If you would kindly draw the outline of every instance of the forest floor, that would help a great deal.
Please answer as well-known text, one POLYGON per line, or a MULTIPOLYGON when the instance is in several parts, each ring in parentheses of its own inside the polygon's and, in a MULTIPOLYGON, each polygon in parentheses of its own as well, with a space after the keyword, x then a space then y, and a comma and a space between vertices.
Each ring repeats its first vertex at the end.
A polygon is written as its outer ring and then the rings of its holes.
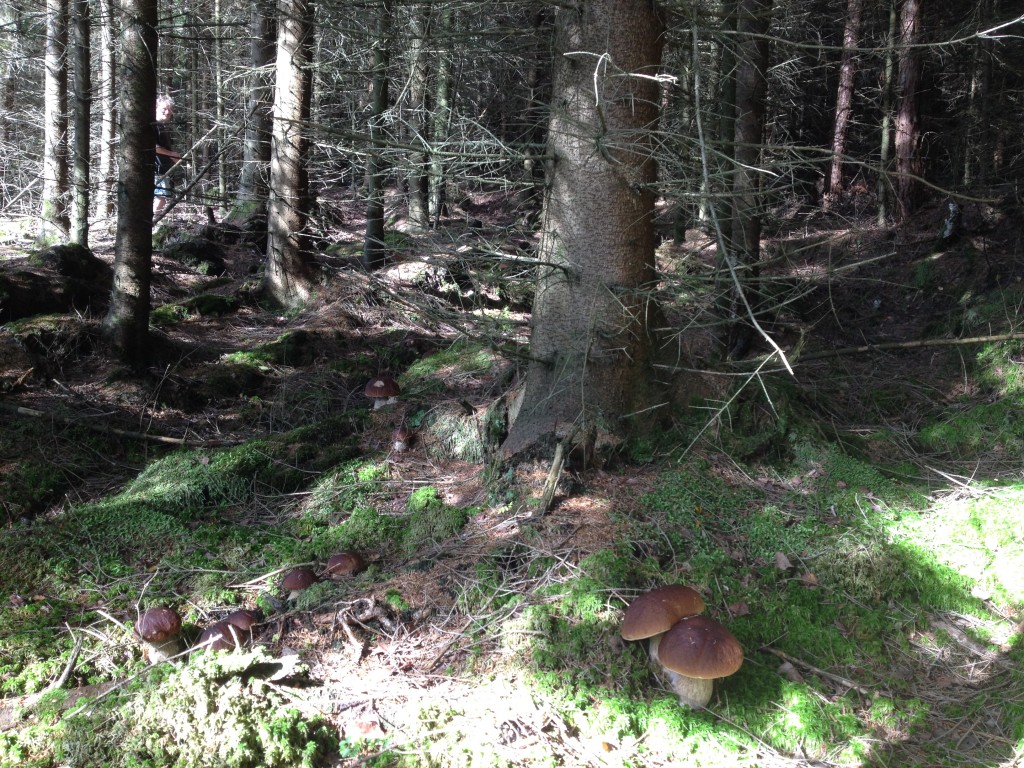
MULTIPOLYGON (((670 385, 680 406, 671 434, 605 466, 566 470, 550 512, 538 514, 536 500, 550 466, 542 460, 489 473, 481 434, 491 405, 514 389, 518 373, 513 351, 528 338, 531 243, 503 194, 469 195, 442 229, 426 235, 392 234, 393 261, 372 275, 356 267, 363 229, 357 200, 326 200, 318 214, 325 282, 312 304, 297 313, 274 312, 255 298, 262 250, 251 242, 221 244, 224 272, 206 275, 167 255, 170 244, 193 238, 207 226, 199 211, 176 209, 162 230, 153 268, 154 364, 145 376, 132 375, 97 342, 99 312, 79 311, 11 321, 0 333, 0 493, 7 536, 62 527, 65 512, 114 498, 169 452, 187 450, 193 466, 272 434, 291 441, 265 450, 289 472, 314 476, 350 473, 325 485, 290 480, 286 489, 256 477, 221 506, 206 487, 205 510, 182 529, 200 530, 210 513, 243 529, 280 530, 292 559, 239 566, 207 541, 210 573, 177 565, 157 547, 124 548, 109 559, 84 549, 72 558, 94 587, 71 599, 68 586, 0 550, 2 612, 59 604, 62 655, 46 674, 71 669, 69 686, 109 686, 139 669, 124 630, 149 592, 189 609, 196 626, 239 604, 269 611, 255 639, 275 659, 300 656, 308 684, 281 687, 290 705, 329 722, 343 739, 332 764, 667 765, 680 747, 699 765, 1020 765, 1024 748, 1021 674, 1024 576, 1007 573, 1024 564, 1022 509, 1010 503, 994 516, 1007 528, 995 545, 984 538, 996 523, 972 521, 990 560, 929 599, 913 597, 957 565, 940 555, 908 592, 890 585, 911 571, 894 531, 950 531, 931 517, 940 502, 983 498, 996 487, 1020 495, 1024 434, 1016 409, 1024 389, 1020 358, 1024 220, 1012 203, 963 203, 957 237, 941 240, 945 203, 928 207, 904 228, 880 227, 851 209, 848 217, 780 211, 766 246, 759 293, 778 309, 763 317, 763 327, 786 354, 792 376, 762 339, 736 360, 720 360, 709 294, 716 283, 713 241, 701 232, 658 248, 664 296, 679 360, 670 385), (627 652, 614 630, 625 604, 658 579, 694 581, 722 620, 734 621, 753 670, 742 684, 762 691, 754 703, 731 681, 707 712, 680 722, 664 689, 636 703, 641 653, 626 670, 581 668, 627 652), (280 572, 339 543, 359 542, 371 566, 364 575, 291 604, 275 591, 280 572), (401 540, 328 530, 355 526, 356 513, 342 503, 355 488, 381 519, 403 520, 427 488, 432 511, 472 510, 460 524, 401 540), (810 593, 870 604, 858 620, 839 612, 819 633, 832 658, 764 606, 810 593), (374 412, 362 392, 368 378, 398 376, 407 389, 399 403, 374 412), (392 431, 403 422, 417 428, 411 450, 394 450, 392 431), (69 649, 79 625, 92 648, 77 670, 69 649), (876 617, 903 616, 899 632, 869 635, 876 617), (811 546, 823 530, 840 552, 845 565, 811 546), (915 512, 892 513, 909 487, 914 495, 915 512), (571 661, 540 657, 578 643, 571 661), (773 643, 773 622, 781 622, 790 642, 773 643), (302 429, 330 424, 308 444, 302 429), (624 561, 604 567, 610 549, 624 561), (342 460, 331 452, 350 437, 342 460), (763 692, 778 677, 775 699, 763 692)), ((26 662, 0 664, 8 704, 0 709, 0 733, 38 722, 9 703, 40 689, 25 681, 26 662)), ((37 270, 25 248, 0 245, 0 271, 37 270)), ((110 263, 114 245, 101 226, 94 228, 93 252, 110 263)))

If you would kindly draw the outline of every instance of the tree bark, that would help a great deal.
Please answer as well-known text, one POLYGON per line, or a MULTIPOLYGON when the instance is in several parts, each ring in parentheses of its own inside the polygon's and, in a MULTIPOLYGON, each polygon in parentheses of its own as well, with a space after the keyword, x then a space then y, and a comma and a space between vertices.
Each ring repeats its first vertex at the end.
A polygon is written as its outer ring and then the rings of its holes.
POLYGON ((73 229, 72 240, 88 248, 90 195, 91 61, 90 15, 88 0, 74 0, 74 50, 75 54, 74 81, 75 110, 74 115, 74 150, 73 229))
POLYGON ((894 91, 895 49, 899 15, 895 0, 890 0, 888 33, 886 39, 885 60, 881 85, 881 129, 880 134, 878 180, 876 187, 876 194, 878 207, 877 224, 884 227, 889 216, 891 194, 890 167, 892 152, 892 129, 893 123, 892 108, 894 91))
MULTIPOLYGON (((428 201, 429 216, 436 228, 444 212, 445 200, 445 163, 439 151, 447 142, 450 118, 450 103, 452 71, 451 64, 451 51, 444 49, 437 52, 437 63, 435 69, 434 103, 431 123, 431 142, 432 150, 430 158, 428 201)), ((451 28, 451 7, 446 5, 439 10, 437 38, 447 39, 451 28)))
POLYGON ((362 262, 364 269, 371 270, 383 266, 386 252, 385 233, 383 141, 384 137, 383 123, 388 109, 389 95, 388 65, 389 61, 389 42, 392 19, 392 9, 390 0, 384 0, 378 12, 376 39, 373 47, 370 114, 369 119, 369 132, 370 144, 367 160, 366 177, 367 191, 366 224, 362 262))
POLYGON ((411 22, 410 65, 408 93, 408 143, 423 147, 409 153, 409 168, 406 178, 407 190, 408 228, 411 233, 423 233, 429 228, 430 220, 427 198, 429 189, 428 164, 429 160, 427 139, 428 119, 427 89, 429 77, 427 48, 430 30, 430 8, 414 10, 411 22))
POLYGON ((44 105, 43 191, 38 243, 45 244, 67 239, 70 233, 69 198, 68 91, 68 0, 46 0, 46 37, 44 105))
POLYGON ((115 213, 116 191, 116 129, 118 118, 116 91, 117 85, 115 48, 116 30, 115 4, 114 0, 100 0, 101 10, 100 21, 101 39, 99 73, 99 87, 101 134, 99 152, 99 178, 97 208, 98 214, 105 217, 111 216, 115 213))
POLYGON ((266 265, 262 286, 267 297, 285 307, 297 306, 309 299, 313 286, 313 271, 308 242, 309 186, 307 161, 309 150, 308 126, 312 96, 312 64, 314 8, 311 0, 280 0, 273 132, 271 153, 270 194, 268 209, 268 243, 266 265))
POLYGON ((731 233, 725 258, 731 260, 733 302, 730 312, 732 322, 727 348, 730 357, 739 357, 744 354, 754 335, 754 328, 747 322, 751 307, 757 305, 755 282, 760 254, 761 214, 761 177, 760 164, 765 120, 769 50, 767 37, 773 0, 740 0, 737 19, 736 116, 735 120, 731 201, 731 233))
POLYGON ((501 450, 506 457, 549 445, 575 431, 584 446, 637 431, 652 422, 649 410, 657 404, 652 365, 655 351, 652 329, 658 327, 658 309, 651 294, 656 278, 654 266, 654 211, 656 170, 653 141, 659 115, 660 89, 652 77, 658 73, 663 42, 661 15, 649 0, 585 0, 575 9, 560 8, 556 13, 555 70, 547 149, 550 171, 539 255, 541 261, 534 307, 530 359, 522 405, 501 450))
POLYGON ((155 156, 155 137, 153 126, 155 120, 158 0, 121 0, 122 34, 121 118, 118 187, 118 208, 113 285, 110 306, 103 324, 104 335, 125 361, 137 369, 143 367, 147 360, 152 248, 152 209, 155 156))
POLYGON ((833 125, 832 160, 828 183, 823 202, 826 209, 832 207, 838 199, 843 190, 843 158, 846 152, 847 134, 851 116, 856 66, 856 49, 858 44, 863 6, 863 0, 848 0, 846 21, 844 27, 843 46, 837 91, 835 120, 833 125))
POLYGON ((249 214, 253 205, 265 206, 268 190, 267 171, 270 160, 272 119, 273 81, 268 71, 274 60, 276 35, 276 22, 273 16, 273 5, 267 0, 257 0, 252 6, 250 20, 250 64, 253 72, 246 112, 246 123, 243 148, 243 158, 236 203, 249 214))
POLYGON ((915 47, 919 41, 921 19, 920 0, 902 0, 900 7, 897 85, 897 108, 895 125, 896 179, 896 198, 900 220, 905 220, 918 206, 921 189, 919 181, 923 167, 919 151, 920 139, 919 90, 922 64, 920 51, 915 47))

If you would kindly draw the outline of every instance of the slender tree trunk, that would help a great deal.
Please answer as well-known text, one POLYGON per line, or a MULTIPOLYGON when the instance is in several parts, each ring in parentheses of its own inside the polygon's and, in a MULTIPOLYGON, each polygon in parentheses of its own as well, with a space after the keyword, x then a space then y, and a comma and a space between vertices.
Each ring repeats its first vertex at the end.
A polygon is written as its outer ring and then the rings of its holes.
POLYGON ((68 0, 46 0, 46 39, 44 105, 44 130, 42 206, 38 241, 43 244, 68 238, 70 234, 69 195, 68 78, 68 0))
MULTIPOLYGON (((444 162, 441 154, 438 150, 443 149, 447 141, 450 121, 450 101, 452 70, 451 51, 442 47, 438 52, 437 64, 435 68, 434 108, 432 117, 431 134, 432 149, 430 162, 428 204, 430 217, 436 228, 442 216, 445 203, 445 177, 444 162)), ((445 5, 439 11, 437 38, 447 39, 451 28, 451 6, 445 5)))
POLYGON ((920 139, 919 90, 922 64, 920 51, 916 47, 920 37, 921 11, 920 0, 902 0, 900 7, 899 32, 899 48, 897 82, 897 108, 895 126, 896 175, 896 195, 899 218, 903 221, 915 210, 919 201, 921 187, 918 179, 922 173, 923 167, 920 155, 920 139))
POLYGON ((603 442, 603 436, 628 434, 651 424, 657 389, 651 373, 655 346, 650 329, 658 327, 659 312, 651 294, 657 278, 654 267, 654 212, 656 169, 653 144, 659 115, 660 87, 649 77, 659 71, 663 41, 662 18, 650 0, 583 0, 576 9, 559 8, 556 13, 555 71, 547 150, 551 166, 539 252, 540 266, 534 307, 529 366, 522 405, 501 450, 506 457, 546 447, 550 440, 577 434, 583 447, 603 442))
POLYGON ((74 74, 75 120, 74 143, 74 224, 72 240, 88 248, 89 230, 90 184, 91 82, 90 14, 88 0, 74 0, 74 41, 75 61, 74 74))
POLYGON ((878 210, 877 223, 881 226, 885 225, 889 216, 891 194, 890 167, 892 152, 893 104, 895 65, 895 49, 899 15, 895 0, 890 0, 889 26, 886 42, 885 60, 881 88, 882 93, 878 180, 876 187, 878 210))
POLYGON ((101 40, 99 74, 100 113, 101 133, 99 152, 99 177, 97 211, 100 216, 109 217, 114 214, 116 197, 115 188, 117 171, 115 154, 116 146, 116 129, 118 118, 116 92, 117 87, 115 47, 117 21, 115 15, 115 0, 100 0, 101 15, 100 20, 101 40))
POLYGON ((309 148, 308 126, 312 97, 312 64, 314 7, 311 0, 280 0, 273 131, 271 152, 270 191, 268 210, 268 247, 262 290, 270 299, 285 307, 297 306, 310 298, 314 282, 307 230, 309 210, 308 152, 309 148))
POLYGON ((734 137, 734 167, 732 173, 731 237, 726 258, 732 260, 730 272, 739 277, 739 283, 732 286, 734 299, 730 314, 733 320, 727 345, 730 357, 743 356, 753 337, 754 328, 746 322, 750 307, 757 307, 755 282, 760 254, 761 214, 761 173, 759 169, 765 119, 769 49, 767 37, 773 0, 740 0, 737 26, 736 113, 734 137))
POLYGON ((391 0, 384 0, 379 10, 376 38, 373 50, 371 97, 369 123, 370 148, 368 153, 366 174, 367 192, 366 224, 362 264, 368 270, 383 267, 386 252, 385 233, 383 141, 384 137, 383 123, 388 109, 389 93, 388 83, 389 41, 392 18, 391 0))
POLYGON ((718 109, 717 136, 718 157, 716 179, 720 189, 704 190, 706 196, 710 196, 716 208, 716 217, 722 237, 727 243, 731 240, 732 226, 732 213, 729 194, 732 188, 736 111, 736 90, 737 74, 736 37, 738 6, 737 0, 725 0, 722 5, 723 31, 718 71, 719 93, 715 103, 718 109))
POLYGON ((155 117, 158 0, 121 0, 122 30, 121 124, 118 187, 118 208, 113 285, 110 307, 103 323, 104 335, 126 362, 137 368, 144 366, 147 358, 152 248, 152 208, 155 155, 155 135, 153 129, 155 117))
POLYGON ((253 72, 247 108, 242 167, 236 203, 248 213, 254 205, 264 205, 267 197, 267 171, 270 159, 270 143, 272 120, 273 82, 269 71, 275 55, 276 25, 273 15, 273 5, 267 0, 258 0, 252 5, 250 21, 250 62, 253 72))
POLYGON ((430 221, 427 197, 429 189, 428 165, 429 161, 427 136, 428 118, 427 90, 429 74, 428 58, 426 49, 430 28, 430 9, 413 10, 412 25, 412 38, 410 42, 410 67, 408 93, 408 142, 423 148, 410 152, 407 178, 408 224, 410 232, 423 233, 429 228, 430 221))
POLYGON ((852 109, 854 82, 856 67, 856 50, 859 38, 863 5, 863 0, 848 0, 846 21, 844 29, 843 47, 837 92, 836 111, 833 129, 832 160, 828 183, 823 202, 826 209, 830 208, 838 199, 843 190, 843 158, 846 152, 847 135, 852 109))

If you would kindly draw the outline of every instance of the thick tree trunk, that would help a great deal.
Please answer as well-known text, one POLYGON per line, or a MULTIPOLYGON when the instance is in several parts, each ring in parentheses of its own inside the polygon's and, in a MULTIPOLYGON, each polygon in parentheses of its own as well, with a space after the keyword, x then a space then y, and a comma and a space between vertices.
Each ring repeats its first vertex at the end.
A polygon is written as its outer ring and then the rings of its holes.
POLYGON ((852 109, 854 82, 856 67, 856 49, 858 44, 863 6, 863 0, 848 0, 846 23, 844 29, 843 47, 837 91, 836 112, 833 126, 832 161, 827 188, 824 197, 824 207, 828 209, 835 204, 843 190, 843 158, 846 152, 847 135, 852 109))
POLYGON ((155 138, 153 127, 155 117, 157 41, 156 29, 158 0, 122 0, 122 71, 120 148, 118 187, 118 209, 113 286, 110 306, 103 325, 104 335, 127 363, 137 368, 144 366, 146 358, 150 304, 153 178, 155 159, 155 138))
POLYGON ((389 97, 388 64, 390 55, 388 51, 392 13, 391 0, 385 0, 378 11, 376 40, 373 48, 370 114, 369 119, 370 146, 367 161, 366 175, 367 191, 366 224, 362 262, 364 269, 371 270, 383 266, 386 252, 385 233, 383 141, 384 137, 383 122, 387 112, 389 97))
POLYGON ((549 440, 576 434, 585 446, 605 436, 623 436, 652 423, 650 409, 657 404, 652 365, 655 347, 651 334, 660 316, 651 294, 656 280, 654 265, 654 181, 653 138, 659 114, 660 86, 650 78, 658 73, 663 42, 661 17, 650 0, 586 0, 576 10, 558 9, 556 19, 556 60, 548 143, 550 171, 539 256, 541 261, 535 301, 529 366, 522 404, 501 451, 507 457, 541 447, 549 440))
POLYGON ((248 214, 254 205, 265 205, 268 190, 267 171, 270 162, 273 88, 273 81, 269 73, 270 66, 274 60, 277 29, 273 5, 269 0, 259 0, 251 7, 250 26, 250 62, 253 72, 248 101, 243 150, 243 159, 236 202, 248 214))
POLYGON ((68 73, 68 0, 46 0, 46 34, 44 112, 43 183, 39 239, 41 245, 69 238, 70 230, 69 200, 68 73))
MULTIPOLYGON (((447 141, 450 121, 450 101, 452 72, 451 65, 452 55, 449 50, 443 49, 437 52, 437 61, 435 72, 434 102, 431 125, 431 149, 428 189, 428 201, 429 217, 436 227, 443 215, 445 203, 445 166, 441 153, 437 150, 443 148, 447 141)), ((446 5, 439 10, 437 37, 448 40, 451 27, 451 8, 446 5)))
POLYGON ((91 78, 90 17, 88 0, 74 0, 74 50, 75 54, 74 81, 75 110, 74 115, 74 190, 74 215, 72 239, 82 246, 88 247, 90 195, 90 152, 91 78))
POLYGON ((270 299, 285 307, 298 306, 310 297, 313 285, 313 273, 306 229, 309 212, 308 150, 309 146, 308 127, 312 93, 313 6, 311 0, 280 0, 277 63, 268 214, 268 249, 262 289, 270 299))
POLYGON ((906 219, 915 209, 919 201, 921 186, 918 180, 923 168, 920 153, 920 140, 919 90, 922 64, 920 50, 914 46, 919 43, 921 18, 920 0, 902 0, 900 7, 899 32, 899 51, 897 81, 897 108, 895 125, 896 177, 896 196, 899 218, 906 219))

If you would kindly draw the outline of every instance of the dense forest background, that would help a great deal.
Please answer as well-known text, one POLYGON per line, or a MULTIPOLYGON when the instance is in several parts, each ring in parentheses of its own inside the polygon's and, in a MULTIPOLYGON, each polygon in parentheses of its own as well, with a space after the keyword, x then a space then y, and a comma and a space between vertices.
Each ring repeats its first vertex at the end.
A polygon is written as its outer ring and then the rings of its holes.
POLYGON ((1024 613, 1024 379, 1022 375, 1024 14, 1007 0, 922 5, 919 0, 438 2, 12 0, 0 8, 0 541, 0 762, 4 765, 669 765, 684 751, 698 765, 1016 765, 1024 754, 1021 660, 1024 613), (623 609, 652 586, 689 583, 744 646, 745 663, 699 712, 682 707, 640 644, 620 638, 623 609), (174 193, 165 211, 152 209, 156 96, 173 96, 174 193), (164 663, 137 637, 143 610, 171 606, 184 618, 182 655, 164 663), (240 608, 259 620, 218 654, 187 650, 240 608), (331 573, 328 558, 346 551, 363 561, 356 575, 331 573), (402 394, 378 408, 371 385, 393 379, 402 394), (281 578, 308 567, 314 585, 294 591, 281 578))

